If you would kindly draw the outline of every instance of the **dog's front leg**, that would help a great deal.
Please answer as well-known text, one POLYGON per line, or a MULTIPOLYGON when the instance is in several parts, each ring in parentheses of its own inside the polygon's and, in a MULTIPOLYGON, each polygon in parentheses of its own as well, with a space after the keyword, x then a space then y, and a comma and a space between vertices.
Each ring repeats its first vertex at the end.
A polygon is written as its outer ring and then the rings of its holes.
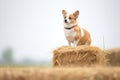
POLYGON ((75 40, 74 42, 74 46, 75 48, 78 44, 78 41, 80 40, 75 40))
POLYGON ((71 46, 71 42, 69 41, 68 40, 68 45, 71 46))

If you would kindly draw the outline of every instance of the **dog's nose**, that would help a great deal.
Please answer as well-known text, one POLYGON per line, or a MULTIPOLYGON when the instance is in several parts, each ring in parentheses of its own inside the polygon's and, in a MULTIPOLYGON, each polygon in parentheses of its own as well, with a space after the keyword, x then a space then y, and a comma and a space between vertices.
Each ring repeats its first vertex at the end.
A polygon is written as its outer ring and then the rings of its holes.
POLYGON ((65 23, 67 23, 67 20, 65 18, 65 23))

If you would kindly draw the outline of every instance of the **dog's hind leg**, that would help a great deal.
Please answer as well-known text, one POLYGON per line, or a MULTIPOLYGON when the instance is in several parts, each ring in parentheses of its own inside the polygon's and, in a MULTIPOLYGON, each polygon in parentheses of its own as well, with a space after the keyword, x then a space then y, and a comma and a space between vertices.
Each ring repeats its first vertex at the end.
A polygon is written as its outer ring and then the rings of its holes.
POLYGON ((90 38, 86 41, 85 45, 91 45, 91 39, 90 38))

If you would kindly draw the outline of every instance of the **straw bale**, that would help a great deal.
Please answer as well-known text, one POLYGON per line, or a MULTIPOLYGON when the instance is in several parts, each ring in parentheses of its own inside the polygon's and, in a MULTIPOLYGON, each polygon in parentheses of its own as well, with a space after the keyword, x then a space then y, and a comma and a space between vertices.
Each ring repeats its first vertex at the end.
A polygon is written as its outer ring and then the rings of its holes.
POLYGON ((104 65, 106 64, 106 60, 105 57, 106 53, 101 49, 97 47, 93 46, 90 46, 84 45, 82 46, 73 47, 67 46, 63 46, 58 48, 53 51, 53 66, 74 66, 72 67, 77 66, 85 66, 100 65, 104 65))
POLYGON ((27 67, 25 68, 8 68, 10 69, 4 68, 0 68, 0 80, 120 80, 120 68, 118 67, 87 67, 71 68, 33 68, 35 67, 31 68, 27 68, 27 67))
POLYGON ((114 66, 120 66, 120 48, 111 48, 113 49, 109 49, 105 51, 109 54, 106 55, 106 57, 108 60, 109 65, 114 66))

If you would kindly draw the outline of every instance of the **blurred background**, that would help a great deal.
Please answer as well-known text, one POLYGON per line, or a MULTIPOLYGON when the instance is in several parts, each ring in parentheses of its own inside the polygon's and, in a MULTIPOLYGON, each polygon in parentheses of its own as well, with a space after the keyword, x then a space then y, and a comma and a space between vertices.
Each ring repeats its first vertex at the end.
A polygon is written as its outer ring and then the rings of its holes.
POLYGON ((92 38, 92 45, 97 46, 104 49, 108 49, 118 47, 120 47, 120 33, 119 29, 120 25, 120 1, 118 0, 66 0, 62 1, 52 0, 0 0, 0 65, 12 64, 19 65, 51 65, 52 57, 52 51, 57 47, 65 45, 68 45, 66 40, 64 36, 63 27, 63 21, 62 12, 61 14, 62 9, 66 9, 69 13, 73 13, 75 10, 79 10, 80 14, 78 20, 79 25, 83 28, 87 29, 91 34, 92 38))

